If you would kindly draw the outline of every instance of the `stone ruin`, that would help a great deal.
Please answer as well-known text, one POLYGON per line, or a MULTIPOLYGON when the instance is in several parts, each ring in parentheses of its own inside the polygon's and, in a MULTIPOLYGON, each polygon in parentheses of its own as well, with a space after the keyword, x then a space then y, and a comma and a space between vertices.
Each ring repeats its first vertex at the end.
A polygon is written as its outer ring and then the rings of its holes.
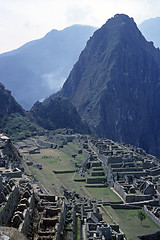
MULTIPOLYGON (((78 218, 80 225, 80 230, 81 238, 90 239, 117 239, 122 240, 126 238, 120 230, 118 224, 109 224, 103 221, 102 215, 100 210, 101 206, 94 201, 90 201, 82 197, 74 191, 69 191, 62 186, 63 193, 67 200, 68 204, 66 205, 63 198, 56 196, 49 195, 35 194, 30 183, 25 182, 18 184, 11 178, 16 176, 6 171, 6 175, 0 174, 0 224, 5 225, 9 224, 16 228, 21 232, 27 234, 30 239, 34 238, 38 240, 51 239, 55 239, 59 240, 62 236, 64 231, 64 223, 67 222, 72 226, 73 238, 75 233, 75 225, 78 218)), ((102 184, 95 179, 102 179, 105 186, 109 185, 114 187, 124 200, 124 205, 139 205, 144 206, 146 214, 152 218, 158 225, 160 222, 160 211, 159 207, 160 195, 160 181, 158 177, 160 166, 155 157, 147 154, 141 149, 116 143, 107 139, 88 139, 87 137, 81 138, 79 134, 77 140, 82 147, 83 153, 88 157, 86 162, 82 166, 82 174, 88 173, 86 183, 95 185, 102 184)), ((6 143, 10 141, 6 139, 0 142, 1 157, 0 162, 6 170, 16 157, 12 154, 7 155, 6 143)), ((64 142, 73 140, 71 135, 66 139, 62 138, 64 142)), ((13 165, 12 172, 19 174, 14 164, 13 165)), ((148 238, 139 238, 143 240, 148 238)))
POLYGON ((15 208, 18 202, 19 196, 19 187, 12 179, 8 180, 2 181, 2 177, 1 179, 1 183, 0 185, 2 186, 0 194, 0 225, 4 225, 4 226, 8 224, 13 214, 15 208))
POLYGON ((112 225, 112 227, 107 223, 103 221, 102 213, 100 211, 100 206, 99 206, 91 201, 88 201, 90 202, 76 204, 75 208, 76 216, 76 217, 80 219, 80 233, 81 239, 93 240, 94 239, 103 240, 101 239, 115 240, 119 239, 120 240, 124 240, 125 238, 124 234, 120 230, 118 225, 112 225))
POLYGON ((53 240, 59 240, 63 232, 65 217, 65 204, 63 198, 57 197, 59 196, 47 195, 38 195, 37 202, 35 207, 36 211, 33 218, 32 223, 29 228, 34 231, 30 231, 30 237, 36 238, 38 240, 42 240, 46 239, 53 240))
POLYGON ((11 142, 10 138, 7 137, 2 134, 0 134, 0 173, 2 177, 13 178, 21 178, 22 176, 22 174, 23 168, 22 168, 20 163, 22 158, 20 154, 11 142))
POLYGON ((14 168, 18 166, 20 161, 22 157, 21 156, 17 150, 11 142, 10 138, 9 138, 6 136, 2 134, 0 134, 0 169, 1 167, 8 168, 9 168, 10 163, 12 163, 13 167, 14 168))
POLYGON ((11 222, 11 226, 12 226, 18 229, 18 231, 24 233, 26 236, 29 228, 30 220, 32 219, 32 215, 35 204, 34 193, 33 189, 30 183, 23 183, 21 184, 20 185, 20 196, 12 217, 11 222))
POLYGON ((29 226, 30 225, 28 225, 32 216, 32 212, 34 207, 34 197, 33 190, 32 186, 28 183, 24 185, 18 184, 13 180, 11 178, 10 180, 6 180, 2 182, 3 188, 2 186, 2 190, 0 194, 0 225, 8 226, 6 225, 12 226, 18 229, 18 231, 23 233, 26 234, 28 230, 29 226))

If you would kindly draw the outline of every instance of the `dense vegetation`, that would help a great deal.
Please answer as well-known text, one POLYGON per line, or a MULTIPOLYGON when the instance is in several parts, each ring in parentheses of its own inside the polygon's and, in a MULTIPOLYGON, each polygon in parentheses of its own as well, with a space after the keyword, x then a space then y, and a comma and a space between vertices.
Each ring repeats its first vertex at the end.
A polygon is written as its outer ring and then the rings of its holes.
POLYGON ((34 135, 38 132, 42 131, 43 129, 34 123, 33 123, 25 117, 18 113, 14 113, 7 116, 5 116, 1 119, 0 124, 0 132, 2 132, 6 134, 7 136, 11 137, 12 140, 21 140, 27 137, 33 136, 34 135))
POLYGON ((77 132, 85 133, 89 133, 89 129, 86 123, 82 121, 82 120, 76 109, 72 104, 69 99, 61 97, 53 97, 55 98, 49 98, 47 99, 43 102, 36 102, 30 111, 29 114, 30 119, 32 120, 40 126, 44 128, 49 130, 53 130, 61 128, 68 128, 73 129, 77 132))

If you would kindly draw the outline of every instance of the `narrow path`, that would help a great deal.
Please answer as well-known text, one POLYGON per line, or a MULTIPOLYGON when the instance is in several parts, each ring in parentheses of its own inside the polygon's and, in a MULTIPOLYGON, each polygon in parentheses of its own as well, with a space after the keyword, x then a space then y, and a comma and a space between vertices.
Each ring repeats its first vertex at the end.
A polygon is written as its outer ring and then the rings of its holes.
POLYGON ((120 196, 118 192, 112 187, 109 188, 123 201, 123 203, 125 203, 124 199, 120 196))

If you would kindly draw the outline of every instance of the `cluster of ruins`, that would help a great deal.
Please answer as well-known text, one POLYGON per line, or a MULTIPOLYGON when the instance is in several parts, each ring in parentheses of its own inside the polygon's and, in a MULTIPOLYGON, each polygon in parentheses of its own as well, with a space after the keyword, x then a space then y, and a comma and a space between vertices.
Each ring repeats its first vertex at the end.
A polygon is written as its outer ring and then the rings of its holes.
MULTIPOLYGON (((0 137, 0 225, 5 226, 10 226, 27 235, 28 239, 45 240, 53 240, 67 239, 65 236, 70 236, 70 239, 75 239, 77 223, 80 229, 80 239, 92 240, 96 239, 100 240, 125 240, 125 236, 113 219, 110 223, 104 221, 102 212, 107 213, 103 206, 104 202, 92 200, 80 195, 74 191, 72 193, 63 187, 61 189, 64 196, 62 197, 50 195, 39 186, 35 187, 30 179, 25 176, 23 167, 21 165, 21 156, 18 150, 14 147, 9 138, 1 134, 0 137)), ((72 147, 78 153, 70 156, 75 167, 74 173, 79 177, 73 181, 85 181, 86 187, 112 187, 122 200, 116 204, 108 203, 114 208, 139 208, 143 207, 146 214, 160 227, 160 165, 157 158, 146 153, 143 149, 134 147, 130 145, 116 143, 111 140, 94 138, 77 134, 58 134, 47 137, 47 141, 43 141, 37 138, 35 146, 27 149, 29 154, 40 153, 40 148, 63 148, 63 151, 68 151, 66 146, 68 142, 75 142, 80 147, 76 148, 72 147), (78 158, 78 154, 82 154, 86 157, 86 161, 82 161, 78 158)), ((34 166, 41 170, 43 166, 34 164, 34 162, 27 160, 26 164, 34 166)), ((25 151, 28 146, 24 140, 23 144, 17 146, 25 151)), ((145 235, 139 239, 147 239, 145 235)))
POLYGON ((118 224, 112 223, 114 224, 109 224, 103 221, 103 219, 102 214, 100 210, 102 206, 98 204, 91 201, 89 202, 81 203, 77 203, 75 207, 76 215, 80 220, 80 231, 81 239, 91 240, 96 239, 100 240, 101 239, 124 240, 125 238, 124 234, 120 231, 119 226, 118 224))
POLYGON ((107 139, 92 139, 89 143, 90 145, 96 152, 103 165, 105 173, 107 177, 107 183, 111 186, 113 186, 117 193, 121 196, 123 200, 125 205, 144 206, 145 211, 147 215, 151 217, 154 222, 160 227, 160 219, 157 213, 159 208, 160 200, 160 165, 156 157, 146 153, 143 149, 134 147, 130 145, 119 144, 107 139))

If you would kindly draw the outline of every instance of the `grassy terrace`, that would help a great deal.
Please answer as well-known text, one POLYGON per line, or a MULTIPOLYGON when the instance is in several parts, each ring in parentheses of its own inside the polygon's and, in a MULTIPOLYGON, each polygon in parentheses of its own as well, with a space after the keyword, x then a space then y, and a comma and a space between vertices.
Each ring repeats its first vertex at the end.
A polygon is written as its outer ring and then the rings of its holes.
MULTIPOLYGON (((34 163, 42 165, 42 170, 40 170, 35 167, 31 166, 27 166, 24 161, 25 170, 28 174, 33 176, 41 182, 50 193, 62 195, 60 188, 62 185, 72 191, 74 190, 83 196, 90 197, 88 198, 93 198, 106 201, 119 201, 119 198, 113 191, 106 187, 100 188, 90 188, 86 187, 86 182, 76 182, 72 179, 84 179, 76 173, 71 173, 57 174, 53 173, 53 170, 59 170, 63 171, 68 170, 74 170, 74 164, 72 164, 71 160, 74 161, 74 158, 66 154, 63 149, 57 150, 59 149, 41 149, 39 154, 31 154, 25 153, 24 156, 29 160, 34 162, 34 163)), ((84 158, 83 154, 79 154, 75 153, 72 147, 66 145, 68 148, 68 150, 71 149, 71 153, 76 155, 82 159, 84 158)), ((77 147, 78 150, 78 144, 77 147)), ((75 143, 74 146, 75 148, 75 143)))
POLYGON ((121 199, 109 188, 87 188, 87 190, 91 195, 93 198, 104 201, 113 202, 121 201, 121 199))
POLYGON ((139 219, 138 218, 138 211, 141 211, 139 210, 118 209, 113 209, 109 206, 104 207, 107 211, 118 224, 119 224, 120 228, 125 234, 127 238, 127 240, 133 240, 138 239, 137 236, 137 235, 148 234, 152 233, 158 230, 159 230, 159 228, 147 215, 146 218, 141 224, 139 219))
POLYGON ((68 142, 68 145, 75 148, 75 149, 79 150, 80 148, 77 143, 72 142, 68 142))
POLYGON ((58 194, 60 194, 60 190, 59 189, 63 184, 64 182, 66 187, 72 182, 72 180, 74 173, 60 174, 58 177, 58 174, 54 174, 52 170, 74 170, 74 166, 72 165, 70 161, 71 157, 70 157, 63 152, 58 150, 50 149, 41 149, 41 153, 39 154, 24 154, 26 158, 27 157, 37 164, 41 164, 43 168, 42 170, 38 170, 38 169, 32 166, 26 166, 26 164, 25 163, 26 172, 34 176, 45 186, 47 190, 52 193, 54 192, 58 194), (54 183, 54 188, 53 186, 54 183))
MULTIPOLYGON (((69 170, 74 170, 74 164, 71 162, 76 162, 77 160, 68 155, 67 152, 71 154, 76 154, 81 160, 85 160, 84 154, 77 154, 73 148, 79 149, 78 145, 74 144, 74 148, 71 145, 74 143, 70 143, 66 145, 67 149, 66 153, 63 149, 41 149, 39 154, 31 154, 25 153, 24 156, 29 160, 34 162, 43 166, 42 170, 40 170, 35 167, 31 166, 27 166, 24 161, 25 170, 28 174, 33 176, 40 181, 51 194, 55 194, 62 195, 60 188, 62 185, 69 190, 78 192, 81 196, 85 196, 89 198, 96 199, 102 201, 115 202, 122 201, 110 188, 104 187, 96 187, 104 184, 87 184, 86 181, 82 182, 75 182, 74 179, 86 179, 76 173, 55 174, 52 170, 62 170, 60 171, 69 170), (87 187, 90 185, 95 187, 87 187)), ((109 206, 105 206, 106 209, 115 221, 119 224, 121 229, 125 234, 128 240, 135 240, 137 235, 151 233, 159 229, 147 216, 141 226, 139 219, 137 218, 138 210, 125 210, 113 209, 109 206)), ((103 211, 103 217, 109 224, 112 220, 103 211)), ((79 231, 77 227, 76 239, 79 239, 79 231)), ((35 144, 34 140, 27 143, 31 144, 35 144)), ((77 226, 80 224, 76 221, 77 226)), ((89 174, 88 176, 90 179, 91 177, 89 174)), ((96 167, 100 169, 102 167, 96 167)))
POLYGON ((83 162, 84 160, 85 162, 86 158, 84 155, 74 151, 73 147, 78 150, 79 150, 78 144, 77 146, 74 142, 74 144, 72 143, 67 143, 69 144, 65 145, 65 147, 70 153, 74 155, 75 153, 79 159, 80 158, 83 162))

